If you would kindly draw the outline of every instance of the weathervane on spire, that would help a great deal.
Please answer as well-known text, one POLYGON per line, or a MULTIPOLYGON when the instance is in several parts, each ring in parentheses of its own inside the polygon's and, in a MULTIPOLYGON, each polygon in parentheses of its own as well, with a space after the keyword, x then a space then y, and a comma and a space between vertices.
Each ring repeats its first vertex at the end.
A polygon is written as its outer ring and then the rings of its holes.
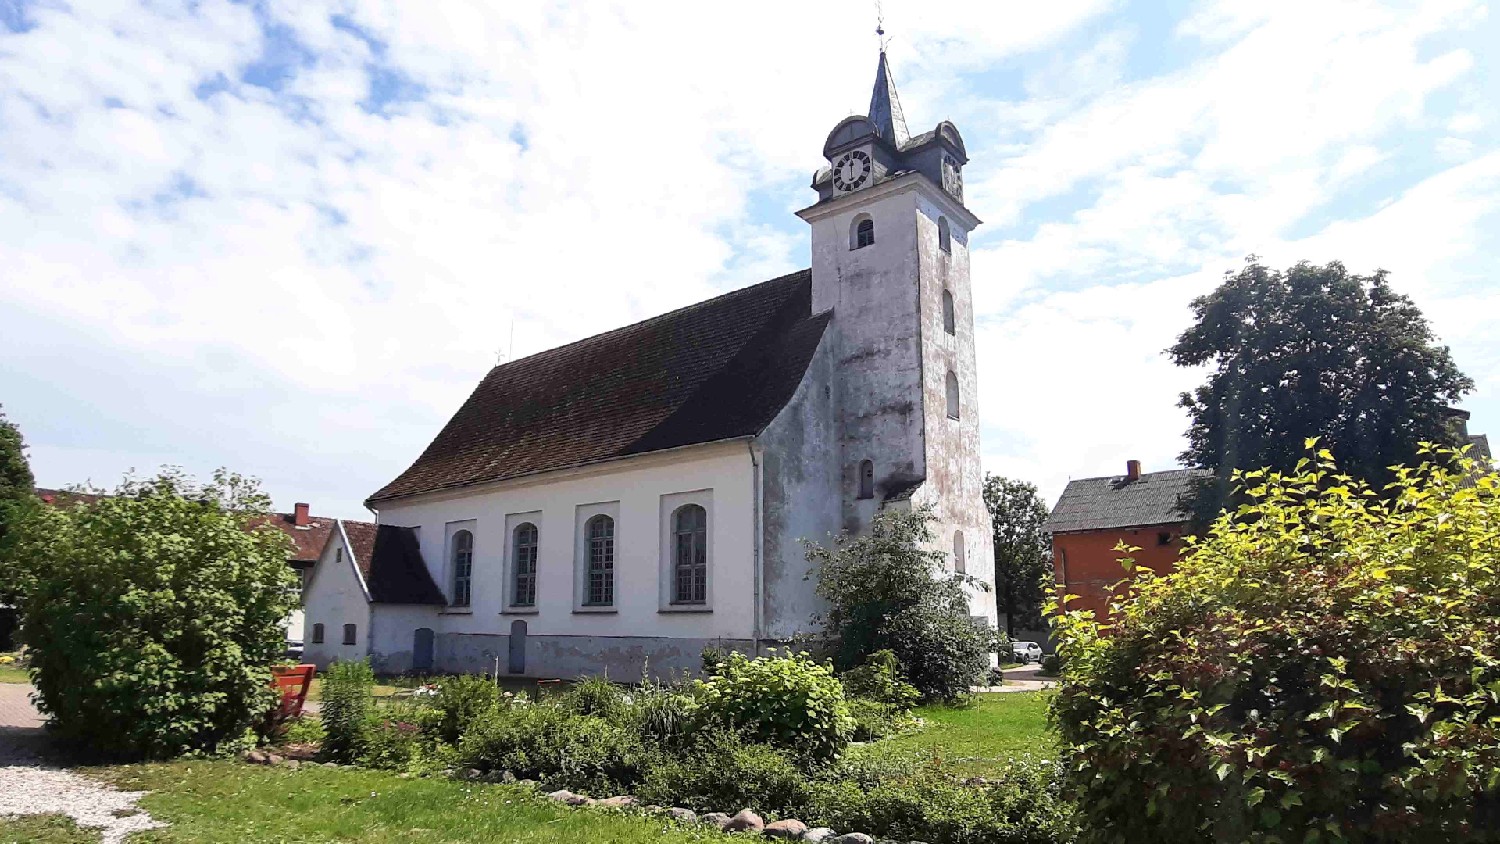
POLYGON ((875 30, 880 46, 881 51, 884 53, 886 46, 885 32, 883 28, 883 9, 881 0, 875 0, 875 4, 877 16, 877 29, 875 30))

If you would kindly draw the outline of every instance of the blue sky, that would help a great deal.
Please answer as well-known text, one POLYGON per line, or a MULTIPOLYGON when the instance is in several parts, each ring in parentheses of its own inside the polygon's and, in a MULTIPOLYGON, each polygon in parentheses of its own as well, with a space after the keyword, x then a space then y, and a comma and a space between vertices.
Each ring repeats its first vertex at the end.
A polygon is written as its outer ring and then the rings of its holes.
MULTIPOLYGON (((807 265, 807 229, 791 212, 813 201, 807 185, 831 125, 867 104, 877 53, 871 2, 761 3, 751 11, 705 3, 165 2, 0 0, 0 403, 26 434, 39 484, 115 483, 125 471, 173 463, 203 474, 220 465, 261 477, 281 507, 307 499, 320 514, 366 516, 360 501, 412 461, 490 366, 807 265)), ((967 203, 986 223, 972 240, 985 468, 1036 481, 1050 501, 1068 478, 1118 472, 1128 457, 1165 469, 1181 449, 1185 420, 1174 399, 1203 375, 1174 368, 1160 353, 1188 323, 1187 303, 1253 252, 1274 264, 1339 259, 1360 272, 1386 267, 1475 381, 1473 430, 1500 433, 1500 283, 1500 73, 1492 54, 1500 29, 1487 2, 926 2, 888 0, 884 10, 899 93, 914 133, 952 118, 968 144, 967 203)))

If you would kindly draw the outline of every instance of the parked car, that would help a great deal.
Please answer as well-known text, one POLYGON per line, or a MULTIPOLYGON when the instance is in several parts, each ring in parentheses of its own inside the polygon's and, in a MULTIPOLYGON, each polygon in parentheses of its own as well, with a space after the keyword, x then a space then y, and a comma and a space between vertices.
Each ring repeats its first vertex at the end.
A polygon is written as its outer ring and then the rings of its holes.
POLYGON ((284 653, 283 658, 292 660, 301 661, 304 653, 304 644, 302 640, 287 640, 287 648, 284 653))
POLYGON ((1036 642, 1028 641, 1012 641, 1012 647, 1013 655, 1017 662, 1024 664, 1040 662, 1043 657, 1043 651, 1036 642))

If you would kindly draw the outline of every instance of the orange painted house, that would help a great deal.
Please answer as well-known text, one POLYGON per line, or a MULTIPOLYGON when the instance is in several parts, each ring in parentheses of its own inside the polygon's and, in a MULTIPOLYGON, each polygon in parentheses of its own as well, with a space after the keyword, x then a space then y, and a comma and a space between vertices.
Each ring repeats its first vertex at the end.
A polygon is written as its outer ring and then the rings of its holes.
POLYGON ((1129 460, 1124 475, 1071 480, 1050 515, 1046 528, 1051 534, 1056 581, 1062 593, 1080 596, 1066 605, 1068 610, 1089 609, 1102 619, 1107 613, 1110 587, 1128 576, 1119 561, 1123 555, 1114 549, 1122 542, 1142 549, 1131 555, 1136 562, 1162 575, 1173 570, 1182 550, 1182 537, 1188 527, 1188 515, 1178 504, 1197 479, 1211 474, 1204 470, 1182 469, 1142 474, 1140 461, 1129 460))

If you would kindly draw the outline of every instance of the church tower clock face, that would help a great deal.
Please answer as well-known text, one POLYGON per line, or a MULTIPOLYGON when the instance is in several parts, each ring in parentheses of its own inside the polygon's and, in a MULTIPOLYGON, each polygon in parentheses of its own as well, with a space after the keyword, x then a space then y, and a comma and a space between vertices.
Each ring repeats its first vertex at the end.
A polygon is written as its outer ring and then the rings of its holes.
POLYGON ((845 192, 854 190, 864 185, 871 175, 872 167, 870 156, 862 150, 855 150, 842 156, 834 166, 833 171, 833 184, 836 189, 845 192))

